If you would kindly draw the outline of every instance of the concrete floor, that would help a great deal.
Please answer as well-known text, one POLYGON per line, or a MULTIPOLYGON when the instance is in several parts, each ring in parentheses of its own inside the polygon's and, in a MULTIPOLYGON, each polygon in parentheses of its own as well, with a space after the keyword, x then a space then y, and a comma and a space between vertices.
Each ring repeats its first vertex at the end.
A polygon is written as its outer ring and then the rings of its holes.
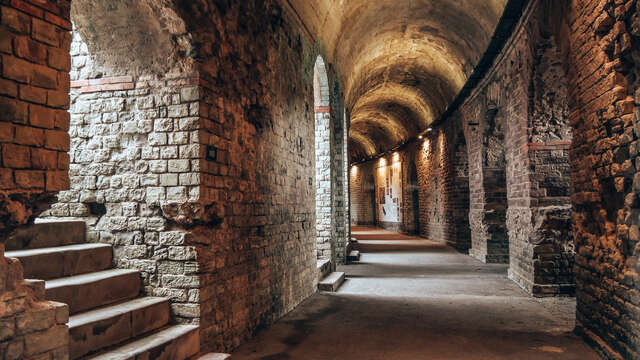
POLYGON ((347 279, 337 293, 317 293, 288 315, 233 353, 232 359, 272 360, 359 359, 363 360, 474 359, 574 359, 587 360, 600 358, 581 339, 572 334, 575 315, 575 300, 568 298, 537 299, 528 297, 516 284, 507 279, 507 265, 486 265, 443 244, 380 230, 355 227, 352 236, 358 239, 362 254, 360 264, 344 266, 338 269, 347 273, 347 279))

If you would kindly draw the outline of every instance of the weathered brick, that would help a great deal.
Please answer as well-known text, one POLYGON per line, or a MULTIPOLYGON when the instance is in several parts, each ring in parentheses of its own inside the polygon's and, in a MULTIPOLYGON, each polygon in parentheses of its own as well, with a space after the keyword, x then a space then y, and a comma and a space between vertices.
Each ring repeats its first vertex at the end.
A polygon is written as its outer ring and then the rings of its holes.
POLYGON ((44 64, 46 63, 47 55, 47 50, 46 46, 38 42, 33 41, 26 37, 14 37, 14 51, 15 55, 19 57, 35 63, 44 64))
POLYGON ((45 130, 45 148, 50 149, 64 151, 69 151, 70 142, 70 138, 68 133, 64 131, 56 130, 45 130))
POLYGON ((58 171, 54 172, 50 171, 46 171, 46 191, 57 191, 66 190, 70 188, 70 181, 69 176, 67 171, 58 171))
POLYGON ((21 34, 30 34, 31 24, 31 20, 29 16, 19 11, 12 8, 5 6, 0 7, 1 20, 2 24, 6 26, 10 29, 21 34))
POLYGON ((14 173, 16 183, 19 187, 27 189, 38 188, 44 188, 45 180, 45 174, 43 171, 29 170, 16 170, 14 173))
POLYGON ((29 117, 28 108, 28 104, 25 103, 16 99, 13 99, 0 96, 0 114, 2 121, 6 121, 18 123, 27 123, 29 117))
POLYGON ((68 72, 71 67, 71 58, 68 51, 66 51, 63 49, 50 48, 48 52, 47 64, 51 67, 55 69, 68 72))
POLYGON ((36 148, 31 148, 31 160, 34 168, 46 170, 51 169, 58 169, 58 152, 51 150, 42 149, 36 148))
POLYGON ((15 126, 15 143, 23 145, 42 146, 44 145, 44 130, 27 126, 15 126))
POLYGON ((17 97, 18 95, 18 84, 12 81, 0 78, 0 95, 6 95, 10 97, 17 97))
POLYGON ((26 85, 20 85, 19 90, 19 98, 23 100, 39 104, 47 104, 47 90, 40 88, 32 86, 26 85))
POLYGON ((15 125, 8 123, 4 122, 0 122, 0 142, 12 142, 14 138, 15 134, 15 125))
POLYGON ((29 147, 11 144, 2 144, 2 155, 3 165, 8 168, 21 169, 30 168, 31 162, 30 153, 30 149, 29 147))
POLYGON ((56 47, 60 46, 59 39, 59 33, 57 28, 53 25, 39 19, 34 18, 33 20, 32 34, 31 34, 34 39, 56 47))
POLYGON ((56 110, 46 107, 33 104, 29 105, 30 117, 29 117, 31 125, 41 128, 50 129, 54 129, 55 117, 56 110))

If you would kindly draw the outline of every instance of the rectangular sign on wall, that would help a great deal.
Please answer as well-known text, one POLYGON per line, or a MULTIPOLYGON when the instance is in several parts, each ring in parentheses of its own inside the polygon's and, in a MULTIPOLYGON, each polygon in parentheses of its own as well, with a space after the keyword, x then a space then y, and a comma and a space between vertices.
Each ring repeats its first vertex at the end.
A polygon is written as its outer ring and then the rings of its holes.
POLYGON ((376 183, 378 184, 377 205, 378 218, 384 222, 401 222, 400 212, 400 208, 402 201, 401 197, 402 195, 402 167, 400 161, 388 165, 381 163, 377 169, 376 176, 376 183))

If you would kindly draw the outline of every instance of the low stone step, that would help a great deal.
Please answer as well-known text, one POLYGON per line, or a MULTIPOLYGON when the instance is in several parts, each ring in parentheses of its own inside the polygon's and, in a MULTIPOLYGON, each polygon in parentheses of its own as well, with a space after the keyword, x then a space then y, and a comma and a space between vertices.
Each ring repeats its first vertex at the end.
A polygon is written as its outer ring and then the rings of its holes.
POLYGON ((197 360, 231 360, 231 356, 230 354, 220 353, 209 353, 197 358, 197 360))
POLYGON ((27 278, 47 280, 105 270, 112 266, 112 249, 111 245, 105 244, 80 244, 38 249, 11 251, 5 253, 6 257, 18 258, 23 265, 24 275, 27 278))
POLYGON ((360 252, 357 250, 354 250, 350 251, 347 257, 347 260, 352 262, 361 260, 360 259, 360 252))
POLYGON ((112 269, 114 270, 109 270, 45 281, 45 292, 47 300, 51 300, 68 304, 70 313, 74 314, 106 305, 135 298, 140 293, 141 285, 141 280, 139 272, 135 270, 112 269))
POLYGON ((328 259, 318 259, 317 262, 318 277, 318 281, 320 281, 328 275, 331 271, 331 261, 328 259))
POLYGON ((5 242, 5 250, 8 251, 54 247, 85 243, 86 236, 85 223, 81 221, 73 221, 57 222, 40 222, 19 230, 5 242))
POLYGON ((151 334, 112 350, 102 354, 85 358, 93 360, 145 360, 149 359, 160 360, 183 360, 198 353, 199 351, 199 330, 198 326, 188 325, 176 325, 164 329, 151 334))
POLYGON ((88 354, 110 346, 119 344, 137 337, 141 335, 163 327, 168 324, 170 315, 168 299, 156 297, 144 297, 71 316, 68 324, 69 328, 69 346, 71 359, 77 359, 88 354))
POLYGON ((320 291, 335 292, 341 285, 345 279, 345 272, 333 272, 326 277, 321 281, 319 282, 318 287, 320 291))

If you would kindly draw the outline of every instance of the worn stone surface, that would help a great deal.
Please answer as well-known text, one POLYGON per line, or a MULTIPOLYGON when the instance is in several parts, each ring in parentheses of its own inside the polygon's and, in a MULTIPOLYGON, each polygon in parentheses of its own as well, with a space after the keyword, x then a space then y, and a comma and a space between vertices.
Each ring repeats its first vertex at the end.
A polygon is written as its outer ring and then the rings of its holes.
POLYGON ((638 46, 640 31, 639 5, 637 1, 593 1, 576 3, 565 11, 567 65, 569 84, 569 119, 574 131, 574 140, 571 152, 573 218, 576 249, 575 265, 578 304, 577 317, 578 330, 607 357, 615 359, 640 359, 637 340, 638 330, 638 278, 638 185, 637 162, 640 112, 638 46))

